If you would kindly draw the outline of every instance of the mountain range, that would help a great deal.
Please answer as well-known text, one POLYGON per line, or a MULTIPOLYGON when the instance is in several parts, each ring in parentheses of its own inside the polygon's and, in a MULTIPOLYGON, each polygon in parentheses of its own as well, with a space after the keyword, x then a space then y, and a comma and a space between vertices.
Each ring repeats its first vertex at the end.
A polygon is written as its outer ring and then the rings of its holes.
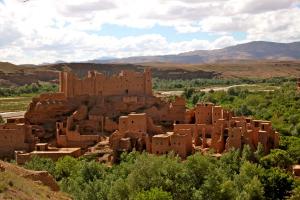
POLYGON ((261 41, 254 41, 249 43, 239 44, 234 46, 230 46, 225 48, 212 50, 197 50, 178 54, 168 55, 146 56, 140 56, 124 58, 116 59, 99 59, 87 61, 93 63, 130 63, 134 64, 141 63, 157 62, 174 63, 190 64, 207 63, 218 62, 228 60, 300 60, 300 42, 286 43, 280 43, 261 41))

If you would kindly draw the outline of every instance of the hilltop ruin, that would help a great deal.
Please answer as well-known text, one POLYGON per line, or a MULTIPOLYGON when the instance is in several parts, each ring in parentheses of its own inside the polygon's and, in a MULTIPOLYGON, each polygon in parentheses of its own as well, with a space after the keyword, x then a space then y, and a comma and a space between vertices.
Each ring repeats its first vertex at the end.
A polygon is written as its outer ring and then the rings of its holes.
POLYGON ((246 144, 250 146, 252 150, 256 149, 260 142, 263 146, 266 153, 278 146, 279 138, 278 132, 274 131, 270 121, 255 120, 245 117, 235 117, 233 113, 210 103, 199 103, 194 109, 187 109, 185 99, 177 97, 172 101, 167 101, 154 95, 152 89, 152 77, 151 72, 148 68, 142 73, 127 71, 122 71, 116 75, 109 76, 93 71, 89 72, 87 77, 80 79, 71 72, 59 72, 59 92, 43 94, 32 100, 23 120, 9 120, 7 124, 0 126, 0 153, 1 157, 10 156, 16 151, 16 157, 23 163, 33 155, 39 155, 56 159, 60 156, 68 155, 79 156, 77 148, 81 148, 81 154, 92 149, 102 148, 99 144, 106 144, 104 148, 110 148, 114 161, 118 160, 120 153, 135 150, 158 154, 165 154, 171 151, 184 158, 197 151, 204 152, 211 148, 217 153, 222 153, 232 148, 240 149, 246 144), (19 140, 13 140, 16 136, 19 140), (95 148, 89 148, 95 145, 95 148))

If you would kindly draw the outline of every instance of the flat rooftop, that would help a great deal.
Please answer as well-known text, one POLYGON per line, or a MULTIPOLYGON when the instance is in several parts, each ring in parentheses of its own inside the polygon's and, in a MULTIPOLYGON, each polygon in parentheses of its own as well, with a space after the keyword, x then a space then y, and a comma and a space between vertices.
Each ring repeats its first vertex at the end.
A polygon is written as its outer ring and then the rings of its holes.
POLYGON ((44 151, 36 151, 36 150, 29 153, 32 154, 54 154, 59 153, 66 154, 75 152, 81 150, 81 148, 49 148, 48 150, 44 151))
POLYGON ((154 134, 153 138, 166 138, 170 137, 173 133, 174 132, 166 132, 168 133, 155 135, 154 134))

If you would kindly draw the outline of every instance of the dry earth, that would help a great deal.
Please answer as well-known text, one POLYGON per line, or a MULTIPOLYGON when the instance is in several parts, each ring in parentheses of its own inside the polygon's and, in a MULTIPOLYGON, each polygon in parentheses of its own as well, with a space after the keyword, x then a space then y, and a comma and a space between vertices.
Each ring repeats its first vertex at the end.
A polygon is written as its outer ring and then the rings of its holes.
POLYGON ((42 200, 46 199, 51 200, 70 200, 71 198, 67 195, 61 192, 58 192, 59 188, 53 177, 44 171, 36 171, 28 170, 18 166, 6 162, 0 161, 0 199, 38 200, 42 200))

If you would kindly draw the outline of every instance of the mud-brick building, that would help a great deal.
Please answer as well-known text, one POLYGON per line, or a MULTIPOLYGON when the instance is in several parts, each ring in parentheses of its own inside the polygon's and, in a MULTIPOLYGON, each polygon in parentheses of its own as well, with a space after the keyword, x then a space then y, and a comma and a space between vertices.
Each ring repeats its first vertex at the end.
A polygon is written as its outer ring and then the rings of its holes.
POLYGON ((145 95, 152 96, 152 78, 150 69, 146 69, 144 73, 139 73, 137 72, 124 70, 120 74, 111 76, 107 76, 104 74, 93 71, 89 72, 87 77, 83 79, 80 79, 70 72, 61 72, 59 77, 60 85, 60 92, 65 94, 66 97, 71 97, 83 95, 98 96, 113 96, 117 95, 132 96, 145 95))
POLYGON ((6 123, 8 124, 4 124, 0 125, 0 157, 3 158, 11 158, 14 156, 14 152, 17 150, 21 150, 32 151, 34 148, 35 143, 39 140, 38 139, 32 135, 32 128, 30 125, 20 124, 10 123, 6 123))

